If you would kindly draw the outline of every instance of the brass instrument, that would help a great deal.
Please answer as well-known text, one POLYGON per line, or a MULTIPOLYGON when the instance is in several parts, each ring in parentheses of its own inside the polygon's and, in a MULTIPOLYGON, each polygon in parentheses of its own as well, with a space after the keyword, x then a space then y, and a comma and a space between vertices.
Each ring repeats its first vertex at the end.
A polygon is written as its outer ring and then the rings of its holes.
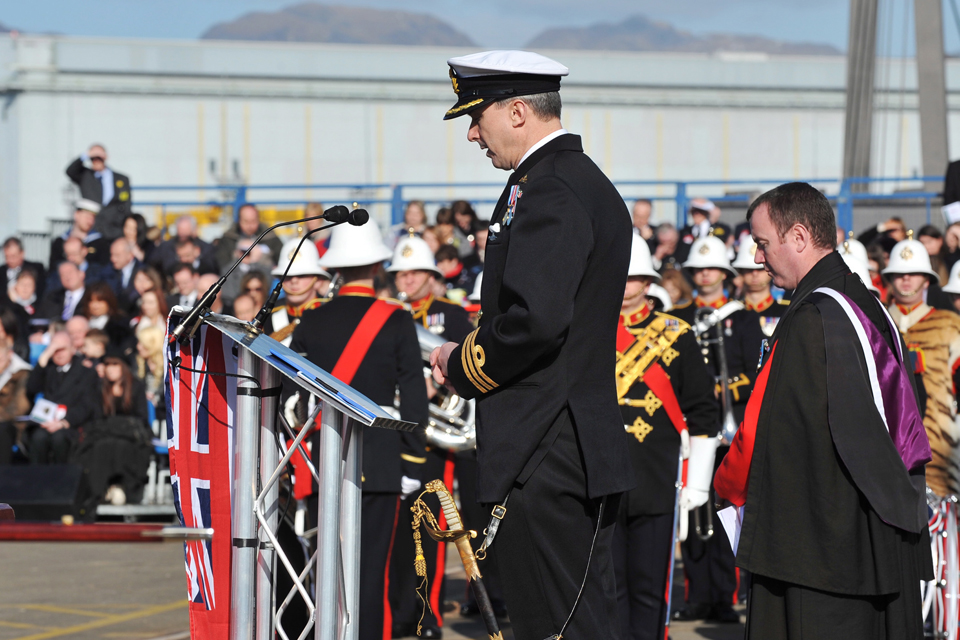
MULTIPOLYGON (((723 337, 730 337, 731 333, 729 328, 722 326, 723 321, 735 312, 745 308, 742 302, 732 300, 718 309, 706 307, 697 310, 693 327, 694 333, 705 357, 709 355, 711 347, 715 347, 719 373, 717 377, 721 390, 720 396, 723 416, 722 426, 719 436, 722 445, 729 446, 737 432, 738 425, 734 416, 732 395, 729 385, 729 372, 723 337), (715 336, 711 337, 708 333, 716 326, 715 336)), ((709 502, 703 506, 693 510, 693 517, 695 533, 701 540, 706 541, 714 535, 713 510, 709 502), (705 516, 701 513, 705 510, 705 516)))
POLYGON ((446 387, 436 384, 432 377, 432 372, 429 362, 432 351, 447 341, 417 323, 417 333, 420 345, 425 377, 436 393, 429 401, 429 421, 425 432, 428 445, 457 452, 476 448, 475 399, 467 400, 452 392, 446 387))

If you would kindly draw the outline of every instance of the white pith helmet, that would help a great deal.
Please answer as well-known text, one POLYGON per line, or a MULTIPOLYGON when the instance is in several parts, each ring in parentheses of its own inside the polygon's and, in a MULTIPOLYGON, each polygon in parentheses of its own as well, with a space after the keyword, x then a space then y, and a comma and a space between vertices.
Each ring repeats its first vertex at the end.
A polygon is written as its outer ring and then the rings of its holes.
POLYGON ((849 238, 842 243, 837 249, 842 255, 852 255, 862 262, 867 263, 869 261, 867 249, 861 242, 853 238, 849 238))
POLYGON ((478 275, 475 281, 475 285, 472 293, 468 296, 468 300, 472 302, 481 302, 481 290, 482 284, 483 272, 481 271, 478 275))
POLYGON ((912 274, 916 273, 928 275, 934 283, 939 283, 939 275, 932 269, 929 256, 924 245, 920 242, 911 238, 898 242, 891 251, 888 266, 881 272, 885 275, 912 274))
POLYGON ((304 241, 298 252, 294 255, 301 240, 299 237, 285 242, 281 250, 279 264, 270 272, 275 276, 283 276, 292 256, 293 262, 287 276, 298 276, 315 275, 329 279, 331 275, 319 265, 319 253, 314 243, 309 239, 304 241))
POLYGON ((664 312, 671 310, 673 305, 669 292, 663 287, 655 283, 651 283, 648 288, 646 295, 649 298, 656 298, 662 303, 664 312))
POLYGON ((715 236, 708 236, 696 240, 691 246, 688 258, 682 265, 684 269, 692 269, 715 268, 724 270, 735 277, 736 273, 731 265, 727 256, 727 248, 723 241, 715 236))
POLYGON ((868 263, 859 259, 856 255, 846 253, 841 255, 844 261, 852 272, 860 277, 866 287, 873 292, 880 293, 879 289, 873 284, 869 271, 868 263))
POLYGON ((342 224, 334 228, 331 234, 329 248, 319 261, 320 266, 329 269, 355 267, 378 264, 391 258, 392 252, 384 243, 379 225, 372 218, 360 226, 355 226, 348 224, 342 224))
POLYGON ((745 235, 741 241, 736 258, 732 265, 736 269, 751 270, 764 269, 763 265, 758 264, 754 262, 754 257, 758 246, 751 235, 745 235))
POLYGON ((632 234, 632 244, 627 277, 636 276, 641 276, 652 277, 657 281, 661 281, 661 277, 653 267, 650 251, 646 241, 637 234, 632 234))
POLYGON ((942 287, 942 291, 954 294, 960 294, 960 262, 956 262, 953 266, 949 275, 948 281, 946 285, 942 287))
POLYGON ((411 271, 419 270, 430 271, 442 279, 443 275, 437 267, 433 253, 427 243, 419 237, 410 236, 400 240, 397 245, 393 254, 391 266, 386 270, 390 272, 411 271))

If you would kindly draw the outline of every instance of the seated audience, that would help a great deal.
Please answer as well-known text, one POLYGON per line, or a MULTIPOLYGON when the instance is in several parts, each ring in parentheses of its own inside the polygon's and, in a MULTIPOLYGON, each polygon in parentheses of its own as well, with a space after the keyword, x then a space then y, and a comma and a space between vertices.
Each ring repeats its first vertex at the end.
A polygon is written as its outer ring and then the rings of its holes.
POLYGON ((27 434, 29 458, 32 464, 67 463, 73 444, 78 440, 79 430, 95 414, 99 378, 94 370, 83 366, 83 356, 77 353, 68 334, 64 331, 58 331, 52 337, 49 345, 40 356, 36 367, 30 372, 27 384, 27 393, 33 402, 41 392, 45 399, 65 407, 64 418, 49 420, 41 424, 31 424, 27 434))
POLYGON ((690 284, 683 275, 681 271, 674 269, 668 269, 663 272, 661 286, 669 293, 673 308, 682 307, 692 302, 693 296, 693 290, 690 284))
POLYGON ((123 223, 123 236, 130 244, 131 250, 134 256, 139 262, 144 263, 148 262, 151 256, 153 251, 156 247, 147 237, 147 226, 144 217, 138 213, 131 213, 126 216, 123 223))
POLYGON ((83 441, 78 448, 76 457, 84 468, 91 494, 94 499, 117 505, 140 502, 150 459, 152 434, 149 428, 145 384, 133 376, 129 366, 121 354, 109 353, 104 359, 101 393, 97 394, 96 418, 85 427, 83 441))
POLYGON ((142 296, 146 291, 153 290, 157 292, 161 295, 165 295, 166 286, 164 278, 154 267, 144 266, 137 270, 134 275, 134 286, 139 296, 142 296))
POLYGON ((60 288, 47 291, 36 312, 40 317, 65 321, 71 319, 86 291, 85 280, 85 274, 75 263, 68 261, 63 261, 57 267, 57 271, 61 284, 60 288))
POLYGON ((189 215, 183 215, 176 220, 174 237, 160 243, 158 247, 153 251, 149 257, 148 263, 161 273, 169 273, 180 261, 176 252, 177 243, 188 238, 194 239, 200 248, 201 256, 205 259, 214 259, 215 251, 212 245, 200 239, 197 234, 197 226, 196 219, 189 215))
POLYGON ((137 334, 149 327, 158 327, 162 331, 165 329, 166 321, 169 311, 166 300, 161 291, 153 289, 144 292, 140 299, 140 314, 135 320, 135 330, 137 334))
POLYGON ((80 351, 84 357, 84 366, 91 367, 97 369, 99 375, 102 377, 100 366, 110 344, 109 336, 103 331, 99 329, 89 329, 86 334, 80 351))
POLYGON ((133 246, 125 237, 115 239, 111 246, 111 269, 109 282, 112 287, 117 298, 119 307, 127 314, 135 313, 139 293, 134 284, 135 271, 144 265, 133 254, 133 246))
POLYGON ((22 307, 25 312, 28 316, 33 316, 36 310, 37 294, 37 277, 31 270, 24 270, 18 276, 13 286, 8 289, 8 296, 12 302, 22 307))
POLYGON ((38 296, 43 294, 43 289, 46 279, 46 271, 42 263, 26 261, 23 245, 20 239, 16 237, 11 237, 6 239, 3 245, 5 264, 0 268, 0 272, 5 273, 6 277, 6 289, 8 290, 15 286, 17 280, 22 273, 31 272, 34 276, 34 280, 38 287, 36 292, 38 296))
POLYGON ((477 267, 471 270, 466 269, 460 259, 458 251, 450 245, 440 247, 436 254, 436 266, 444 275, 448 291, 448 297, 458 302, 473 290, 476 278, 482 269, 477 267), (462 294, 454 293, 456 291, 462 291, 462 294))
POLYGON ((11 464, 14 444, 18 442, 24 423, 18 422, 17 418, 26 415, 30 412, 31 406, 26 394, 27 382, 31 365, 13 351, 14 337, 10 334, 17 331, 17 320, 9 310, 2 310, 0 314, 0 329, 4 330, 0 342, 0 464, 11 464))
POLYGON ((158 421, 164 419, 165 413, 164 388, 164 364, 163 360, 164 332, 160 327, 148 327, 138 332, 137 360, 137 376, 144 381, 147 401, 154 405, 158 421))
POLYGON ((50 271, 54 271, 57 264, 65 259, 64 244, 70 238, 77 238, 87 247, 89 261, 103 265, 108 262, 110 241, 103 236, 99 231, 94 230, 96 215, 100 210, 100 205, 89 200, 82 199, 76 202, 72 227, 52 242, 51 246, 49 266, 50 271))
POLYGON ((388 229, 386 243, 391 249, 395 247, 398 241, 411 233, 419 237, 427 227, 427 217, 424 202, 417 200, 413 200, 408 202, 404 211, 404 219, 401 223, 394 225, 388 229))
POLYGON ((270 284, 273 277, 257 271, 253 271, 244 275, 240 284, 240 295, 245 294, 253 298, 257 308, 262 307, 267 298, 270 293, 270 284))
MULTIPOLYGON (((198 280, 197 291, 201 296, 220 279, 216 274, 203 274, 198 280)), ((209 310, 214 313, 226 313, 225 309, 227 308, 224 302, 223 290, 221 289, 212 303, 209 310)))
POLYGON ((248 294, 240 294, 234 301, 233 306, 234 316, 238 319, 247 322, 251 322, 256 316, 262 305, 257 305, 253 297, 248 294))
POLYGON ((76 314, 88 318, 90 328, 100 329, 106 333, 110 339, 110 343, 124 353, 126 357, 131 358, 135 347, 133 332, 130 326, 130 320, 118 307, 117 299, 109 285, 101 282, 93 285, 89 288, 77 308, 76 314))
MULTIPOLYGON (((74 264, 85 274, 85 284, 107 280, 112 267, 108 264, 93 263, 88 260, 89 248, 76 238, 69 238, 64 244, 64 256, 65 260, 74 264)), ((45 293, 63 287, 56 267, 48 273, 45 293)))
MULTIPOLYGON (((268 248, 257 244, 229 276, 223 286, 222 293, 225 300, 230 303, 241 293, 244 279, 247 275, 254 273, 261 273, 265 280, 273 267, 268 248)), ((248 239, 242 239, 237 244, 235 255, 235 260, 240 258, 254 242, 248 239)), ((234 264, 232 263, 220 271, 224 274, 234 264)))
POLYGON ((86 337, 90 329, 89 321, 85 316, 77 314, 64 324, 63 330, 67 332, 71 339, 71 343, 76 350, 82 349, 86 337))
MULTIPOLYGON (((203 255, 201 246, 197 240, 192 238, 187 238, 182 240, 178 240, 176 246, 176 252, 179 262, 192 265, 197 272, 202 275, 209 273, 219 274, 220 270, 217 265, 215 260, 209 255, 203 255)), ((175 263, 173 268, 177 268, 175 263)))
MULTIPOLYGON (((321 256, 327 251, 331 229, 328 229, 311 234, 310 238, 314 243, 318 251, 318 255, 321 256)), ((315 217, 323 214, 324 210, 324 204, 317 202, 307 203, 305 208, 304 217, 315 217)), ((311 232, 327 223, 321 219, 319 220, 312 220, 304 222, 305 232, 311 232)))
POLYGON ((184 263, 179 263, 172 273, 173 281, 175 285, 175 292, 167 296, 167 303, 170 308, 175 306, 192 307, 196 302, 200 294, 198 293, 199 281, 199 275, 195 268, 190 264, 184 263))
MULTIPOLYGON (((238 242, 243 239, 254 240, 267 229, 267 225, 261 223, 259 212, 255 205, 248 203, 241 206, 237 215, 237 222, 229 228, 219 240, 216 250, 216 261, 219 267, 218 272, 232 264, 235 260, 234 255, 238 242)), ((282 246, 282 240, 271 230, 259 243, 269 248, 271 259, 274 264, 278 263, 282 246)))

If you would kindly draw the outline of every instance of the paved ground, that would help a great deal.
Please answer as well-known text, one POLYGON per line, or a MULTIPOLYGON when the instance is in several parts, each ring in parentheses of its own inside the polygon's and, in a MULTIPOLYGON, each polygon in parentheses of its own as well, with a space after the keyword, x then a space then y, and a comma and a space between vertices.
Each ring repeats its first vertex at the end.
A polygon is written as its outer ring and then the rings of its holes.
MULTIPOLYGON (((124 640, 185 640, 188 627, 182 545, 176 542, 161 543, 0 543, 0 640, 40 640, 52 638, 124 640)), ((684 623, 674 625, 671 634, 672 640, 740 640, 743 636, 743 625, 712 625, 684 623)), ((459 617, 454 603, 449 603, 444 637, 451 640, 487 639, 481 621, 459 617)), ((455 551, 451 548, 447 593, 464 593, 463 570, 455 551)), ((507 622, 504 627, 505 639, 513 639, 507 622)))

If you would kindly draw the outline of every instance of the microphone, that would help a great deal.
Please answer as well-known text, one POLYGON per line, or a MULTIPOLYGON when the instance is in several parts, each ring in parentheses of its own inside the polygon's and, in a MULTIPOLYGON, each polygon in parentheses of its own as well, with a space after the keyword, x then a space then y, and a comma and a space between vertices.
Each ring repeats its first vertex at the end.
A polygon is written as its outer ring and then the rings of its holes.
POLYGON ((224 285, 225 281, 261 240, 271 231, 277 228, 314 220, 338 220, 333 224, 338 224, 350 220, 350 212, 345 206, 337 205, 327 210, 321 215, 278 223, 268 228, 257 237, 255 241, 218 281, 211 286, 188 314, 173 331, 173 338, 183 345, 192 337, 199 323, 201 315, 208 310, 224 285))
POLYGON ((354 226, 361 226, 369 220, 369 213, 363 209, 356 209, 348 212, 337 221, 306 233, 301 239, 289 260, 286 268, 279 281, 251 324, 255 330, 261 330, 264 322, 278 300, 282 289, 282 284, 293 263, 295 257, 304 243, 311 234, 347 222, 354 226))

